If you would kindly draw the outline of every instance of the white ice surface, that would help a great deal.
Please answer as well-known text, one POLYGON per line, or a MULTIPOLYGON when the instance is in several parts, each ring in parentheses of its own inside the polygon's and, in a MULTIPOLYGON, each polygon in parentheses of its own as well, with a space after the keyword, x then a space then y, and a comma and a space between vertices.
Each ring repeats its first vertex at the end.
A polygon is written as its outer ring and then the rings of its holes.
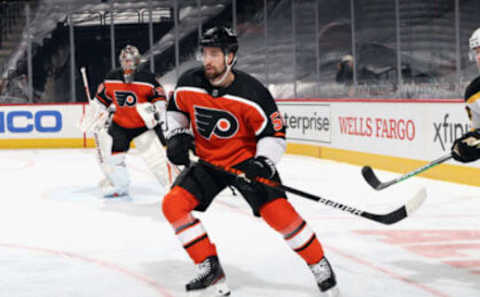
MULTIPOLYGON (((184 285, 194 274, 193 266, 161 212, 162 189, 148 172, 141 159, 133 152, 126 159, 132 179, 132 199, 102 199, 96 185, 101 177, 92 150, 0 150, 0 174, 2 185, 0 212, 0 297, 122 297, 185 296, 184 285)), ((285 184, 339 202, 372 212, 384 213, 399 207, 424 186, 428 194, 427 200, 413 216, 392 226, 385 226, 291 194, 290 201, 316 232, 337 274, 339 286, 343 297, 480 297, 480 188, 413 177, 378 193, 367 185, 360 174, 360 167, 324 160, 286 155, 280 163, 279 168, 285 184), (420 231, 431 236, 426 240, 416 239, 420 231), (386 232, 400 241, 390 240, 379 232, 386 232), (451 265, 452 261, 462 262, 464 267, 451 265)), ((291 251, 281 237, 260 219, 254 217, 243 198, 232 196, 231 191, 223 191, 206 213, 198 214, 216 245, 234 297, 308 297, 321 296, 308 269, 301 259, 291 251)), ((376 171, 381 180, 389 180, 399 174, 376 171)))

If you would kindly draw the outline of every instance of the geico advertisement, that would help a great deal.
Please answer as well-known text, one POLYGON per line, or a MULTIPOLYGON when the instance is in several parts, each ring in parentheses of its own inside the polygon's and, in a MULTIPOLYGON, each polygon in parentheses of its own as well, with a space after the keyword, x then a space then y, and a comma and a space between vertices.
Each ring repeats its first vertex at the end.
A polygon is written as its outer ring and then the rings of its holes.
POLYGON ((280 111, 283 117, 284 122, 287 128, 287 140, 292 141, 318 143, 331 143, 331 130, 330 105, 322 103, 309 103, 279 102, 278 105, 280 111))
POLYGON ((79 119, 82 112, 82 105, 11 105, 0 106, 0 138, 62 138, 81 137, 82 135, 77 127, 75 127, 75 119, 79 119))

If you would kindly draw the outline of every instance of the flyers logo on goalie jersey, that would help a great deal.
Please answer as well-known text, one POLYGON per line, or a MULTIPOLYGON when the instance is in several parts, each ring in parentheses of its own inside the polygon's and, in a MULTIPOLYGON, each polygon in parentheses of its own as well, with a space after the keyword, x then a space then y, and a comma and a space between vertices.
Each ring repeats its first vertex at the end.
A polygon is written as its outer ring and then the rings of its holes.
POLYGON ((134 106, 137 102, 137 97, 134 91, 114 91, 116 100, 120 106, 134 106))
POLYGON ((200 135, 206 138, 206 139, 210 139, 213 134, 220 138, 229 138, 234 136, 238 131, 239 123, 235 116, 229 112, 221 110, 196 106, 194 107, 195 113, 195 121, 197 129, 200 135))
POLYGON ((148 72, 138 71, 135 74, 135 79, 130 84, 124 81, 122 69, 115 69, 108 73, 103 83, 98 86, 96 98, 107 107, 111 104, 116 105, 116 110, 113 116, 113 121, 122 127, 127 128, 135 128, 146 127, 142 118, 138 113, 136 109, 136 104, 141 103, 149 102, 153 103, 159 100, 165 100, 165 93, 162 87, 155 78, 154 74, 148 72))

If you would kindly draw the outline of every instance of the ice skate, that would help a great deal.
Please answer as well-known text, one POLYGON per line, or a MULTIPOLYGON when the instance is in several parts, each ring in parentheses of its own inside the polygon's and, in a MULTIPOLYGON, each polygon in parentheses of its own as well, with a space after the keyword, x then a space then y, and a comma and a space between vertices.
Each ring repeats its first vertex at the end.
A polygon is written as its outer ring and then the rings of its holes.
POLYGON ((128 188, 123 188, 115 187, 110 185, 106 185, 106 186, 102 188, 103 197, 106 198, 117 198, 122 197, 129 196, 129 193, 128 188))
POLYGON ((332 269, 327 259, 324 256, 319 262, 315 264, 309 265, 309 267, 314 275, 318 286, 320 290, 323 294, 322 296, 329 297, 336 297, 340 296, 338 288, 336 285, 336 279, 335 274, 332 269))
POLYGON ((197 265, 198 270, 198 274, 196 278, 195 278, 186 285, 186 289, 189 297, 213 297, 230 296, 230 290, 227 285, 225 279, 225 275, 223 270, 220 264, 217 256, 211 256, 206 259, 201 263, 197 265))
POLYGON ((98 183, 98 187, 102 189, 103 192, 103 189, 109 187, 109 186, 113 186, 111 182, 108 178, 104 178, 98 183))

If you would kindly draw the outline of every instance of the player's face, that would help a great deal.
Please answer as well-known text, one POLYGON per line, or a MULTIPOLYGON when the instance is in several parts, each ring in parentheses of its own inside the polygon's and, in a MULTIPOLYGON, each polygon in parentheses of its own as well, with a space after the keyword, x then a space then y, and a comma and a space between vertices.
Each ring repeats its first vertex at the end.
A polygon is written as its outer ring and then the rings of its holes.
POLYGON ((226 68, 225 61, 225 57, 223 52, 220 48, 214 47, 204 47, 201 54, 202 59, 205 71, 205 75, 209 80, 213 80, 221 75, 225 72, 226 68))
POLYGON ((122 66, 125 72, 132 72, 135 67, 135 62, 133 58, 127 58, 122 61, 122 66))
POLYGON ((476 63, 480 70, 480 47, 478 47, 473 49, 473 53, 475 58, 476 63))

